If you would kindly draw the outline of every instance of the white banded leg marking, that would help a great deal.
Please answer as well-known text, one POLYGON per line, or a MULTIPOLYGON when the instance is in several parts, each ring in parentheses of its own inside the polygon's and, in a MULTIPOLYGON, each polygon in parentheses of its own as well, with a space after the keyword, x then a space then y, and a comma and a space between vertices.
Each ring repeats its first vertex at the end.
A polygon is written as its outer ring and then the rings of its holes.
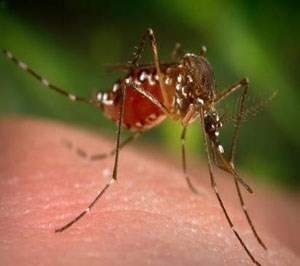
POLYGON ((113 178, 111 178, 109 182, 109 185, 113 185, 114 184, 116 180, 113 178))
POLYGON ((27 64, 25 64, 25 63, 21 61, 17 61, 17 63, 20 68, 24 70, 27 70, 28 68, 27 64))
MULTIPOLYGON (((113 105, 114 101, 111 99, 109 99, 109 94, 106 92, 98 92, 96 96, 97 100, 103 104, 106 105, 113 105)), ((117 86, 116 84, 115 86, 117 86)), ((117 88, 118 90, 118 87, 117 88)))
POLYGON ((8 51, 4 51, 5 54, 7 58, 12 59, 13 57, 12 53, 8 51))
POLYGON ((135 123, 135 126, 139 128, 142 128, 143 126, 142 122, 139 121, 135 123))
POLYGON ((43 78, 40 79, 42 80, 40 80, 42 84, 48 87, 49 87, 50 83, 47 79, 43 78))
POLYGON ((68 94, 68 98, 73 101, 76 101, 77 99, 77 97, 76 96, 72 94, 68 94))
POLYGON ((4 54, 4 55, 20 68, 27 72, 45 86, 54 91, 68 98, 68 99, 72 101, 76 101, 88 103, 94 103, 93 99, 89 99, 77 96, 74 95, 69 93, 63 89, 51 83, 46 79, 44 78, 39 74, 22 61, 15 58, 13 54, 9 51, 8 51, 4 49, 2 50, 4 54))

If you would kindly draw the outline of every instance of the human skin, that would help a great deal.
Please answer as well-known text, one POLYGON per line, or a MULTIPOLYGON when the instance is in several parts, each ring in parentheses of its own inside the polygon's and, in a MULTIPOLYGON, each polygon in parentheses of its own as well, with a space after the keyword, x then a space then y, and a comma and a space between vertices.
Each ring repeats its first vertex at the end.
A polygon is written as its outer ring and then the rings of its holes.
MULTIPOLYGON (((113 164, 113 158, 92 162, 85 160, 63 146, 60 140, 67 139, 91 153, 107 151, 113 148, 114 143, 100 136, 53 122, 35 119, 9 118, 0 120, 0 138, 1 144, 0 167, 0 265, 192 265, 254 265, 233 234, 227 223, 215 196, 209 185, 209 177, 205 162, 190 163, 190 174, 202 193, 201 197, 192 193, 185 182, 181 169, 181 165, 165 158, 166 154, 142 145, 132 145, 121 150, 118 180, 84 218, 63 233, 54 233, 55 229, 67 223, 84 209, 97 193, 109 180, 113 164)), ((255 196, 243 192, 248 204, 248 208, 258 231, 268 247, 267 252, 257 243, 241 211, 231 178, 220 171, 216 171, 219 190, 238 231, 256 259, 263 265, 300 265, 299 233, 300 218, 298 201, 260 187, 250 179, 248 182, 256 192, 255 196)))

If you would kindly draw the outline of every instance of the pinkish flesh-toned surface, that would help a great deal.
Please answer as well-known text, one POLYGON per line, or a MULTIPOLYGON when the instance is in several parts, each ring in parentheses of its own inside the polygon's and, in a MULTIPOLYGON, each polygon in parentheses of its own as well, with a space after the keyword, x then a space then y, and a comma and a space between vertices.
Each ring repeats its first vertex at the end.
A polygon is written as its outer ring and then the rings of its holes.
MULTIPOLYGON (((232 233, 209 185, 209 178, 204 161, 191 167, 191 173, 202 192, 203 196, 196 196, 187 187, 179 164, 166 160, 163 155, 140 145, 128 147, 121 152, 118 182, 112 186, 89 214, 71 228, 63 233, 54 233, 54 229, 63 225, 84 209, 97 192, 105 185, 112 170, 113 159, 107 159, 96 162, 86 161, 64 147, 61 143, 61 139, 67 139, 91 152, 108 151, 115 144, 98 136, 57 123, 34 119, 7 118, 0 121, 1 154, 0 159, 0 265, 191 265, 253 265, 249 258, 232 233)), ((299 228, 300 221, 299 204, 299 197, 292 199, 279 193, 266 190, 249 180, 257 195, 245 195, 251 213, 255 224, 269 248, 267 252, 258 245, 249 229, 236 199, 236 194, 231 180, 218 171, 219 189, 226 201, 230 214, 247 245, 259 262, 265 265, 300 265, 300 255, 299 228)))

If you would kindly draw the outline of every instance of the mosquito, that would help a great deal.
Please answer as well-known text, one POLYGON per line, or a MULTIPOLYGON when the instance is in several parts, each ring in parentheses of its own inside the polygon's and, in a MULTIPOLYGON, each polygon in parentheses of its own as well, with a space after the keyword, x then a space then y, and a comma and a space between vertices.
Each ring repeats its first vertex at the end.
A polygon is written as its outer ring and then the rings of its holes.
POLYGON ((185 146, 186 134, 188 126, 195 121, 198 121, 202 132, 211 185, 227 221, 232 231, 243 248, 255 265, 261 265, 248 248, 235 227, 227 211, 217 188, 213 167, 217 167, 230 174, 233 178, 241 206, 248 223, 259 244, 266 250, 266 246, 257 233, 246 207, 241 191, 241 187, 250 193, 254 193, 252 189, 239 175, 235 169, 234 160, 240 126, 243 115, 249 112, 245 107, 249 82, 249 78, 243 78, 217 93, 215 78, 210 64, 205 56, 206 48, 203 46, 199 55, 188 53, 183 53, 179 45, 175 47, 173 54, 174 62, 170 63, 160 63, 155 35, 153 30, 149 28, 145 32, 133 55, 133 60, 127 64, 115 66, 116 70, 125 70, 127 74, 121 78, 107 91, 98 91, 94 97, 88 98, 80 97, 70 93, 51 83, 23 62, 19 60, 9 51, 3 49, 4 55, 22 69, 26 71, 38 80, 45 86, 73 101, 91 104, 103 110, 106 117, 117 123, 117 134, 115 147, 109 154, 96 154, 88 157, 87 153, 80 149, 77 150, 79 154, 92 160, 98 160, 110 155, 114 157, 113 173, 110 179, 85 209, 70 222, 55 230, 55 232, 62 232, 69 228, 91 210, 102 196, 117 179, 118 175, 118 166, 120 149, 127 144, 138 137, 146 131, 158 125, 167 117, 182 124, 181 142, 182 164, 184 176, 189 187, 195 194, 200 194, 191 181, 187 171, 185 146), (232 143, 228 157, 225 156, 224 149, 219 139, 219 131, 222 126, 223 119, 216 108, 219 103, 238 90, 243 90, 235 117, 235 124, 232 143), (148 39, 152 50, 153 64, 138 64, 148 39), (129 130, 133 133, 121 143, 122 128, 129 130))

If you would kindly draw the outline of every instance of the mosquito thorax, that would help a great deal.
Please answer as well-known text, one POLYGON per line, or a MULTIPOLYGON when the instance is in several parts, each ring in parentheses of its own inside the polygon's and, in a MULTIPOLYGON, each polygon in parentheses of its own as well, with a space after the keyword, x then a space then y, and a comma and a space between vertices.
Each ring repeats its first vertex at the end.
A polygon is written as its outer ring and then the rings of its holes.
POLYGON ((202 56, 189 53, 186 53, 183 57, 181 61, 181 66, 182 64, 186 76, 190 77, 191 80, 193 80, 192 86, 190 88, 194 101, 194 104, 201 104, 201 99, 204 103, 208 102, 212 102, 215 98, 216 90, 214 74, 210 65, 206 58, 202 56))

